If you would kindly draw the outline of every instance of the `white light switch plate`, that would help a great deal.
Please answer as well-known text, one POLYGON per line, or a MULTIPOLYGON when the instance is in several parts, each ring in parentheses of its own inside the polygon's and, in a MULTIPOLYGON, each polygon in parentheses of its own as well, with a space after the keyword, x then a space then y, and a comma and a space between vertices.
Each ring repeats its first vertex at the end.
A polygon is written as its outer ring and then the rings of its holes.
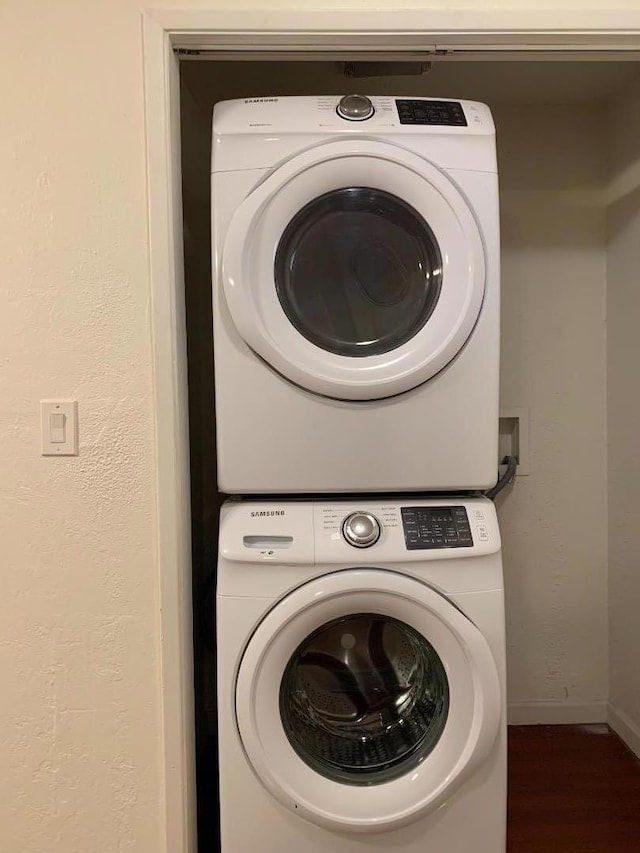
POLYGON ((73 400, 40 400, 42 455, 61 456, 78 455, 78 434, 77 401, 73 400))

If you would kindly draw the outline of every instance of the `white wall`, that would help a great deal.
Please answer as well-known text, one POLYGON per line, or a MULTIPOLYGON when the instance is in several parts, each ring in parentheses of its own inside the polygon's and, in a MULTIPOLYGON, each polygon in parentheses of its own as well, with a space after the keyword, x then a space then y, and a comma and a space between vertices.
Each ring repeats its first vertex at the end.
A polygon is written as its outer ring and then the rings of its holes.
MULTIPOLYGON (((3 48, 0 57, 0 100, 2 104, 0 248, 4 297, 0 314, 1 432, 0 516, 2 527, 2 597, 0 601, 0 670, 4 678, 0 722, 0 847, 8 853, 101 853, 162 850, 162 756, 160 727, 158 582, 156 548, 153 425, 140 10, 145 6, 191 6, 187 0, 113 0, 109 2, 6 0, 0 8, 3 48), (55 396, 80 400, 80 457, 61 461, 39 457, 38 400, 55 396)), ((576 677, 573 664, 574 635, 559 659, 560 676, 550 673, 547 686, 553 696, 576 677)), ((577 25, 585 22, 584 6, 607 12, 607 4, 564 0, 577 25)), ((552 567, 564 601, 557 618, 568 616, 564 565, 552 567)), ((554 27, 559 17, 554 1, 547 0, 537 20, 554 27)), ((589 277, 588 316, 597 328, 597 291, 589 277)), ((507 15, 515 6, 512 0, 491 3, 507 15)), ((466 7, 485 13, 484 0, 467 0, 466 7)), ((617 0, 617 8, 635 9, 635 0, 617 0)), ((542 644, 545 621, 533 623, 542 644)), ((373 3, 351 1, 352 8, 371 8, 373 3)), ((451 20, 463 26, 464 18, 451 11, 451 20)), ((415 8, 439 8, 424 1, 415 8)), ((598 589, 586 594, 587 607, 598 589)))
POLYGON ((640 247, 640 89, 636 87, 622 93, 612 106, 610 163, 611 177, 608 199, 608 231, 609 235, 607 319, 609 518, 610 683, 611 723, 640 755, 640 619, 640 527, 638 523, 640 503, 640 402, 638 395, 640 292, 639 281, 640 247))
POLYGON ((607 606, 605 347, 605 222, 603 200, 605 173, 602 109, 596 106, 539 106, 496 109, 501 187, 501 219, 503 254, 502 299, 501 405, 529 407, 531 475, 517 478, 514 490, 499 502, 505 566, 510 717, 512 722, 567 722, 605 719, 607 694, 607 606))

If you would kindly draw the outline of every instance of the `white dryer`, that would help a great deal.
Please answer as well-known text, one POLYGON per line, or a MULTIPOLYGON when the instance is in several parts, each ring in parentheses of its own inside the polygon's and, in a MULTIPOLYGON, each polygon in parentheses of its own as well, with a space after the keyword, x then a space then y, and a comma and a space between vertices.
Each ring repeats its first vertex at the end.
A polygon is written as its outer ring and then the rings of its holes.
POLYGON ((212 179, 213 301, 219 487, 228 493, 373 492, 482 489, 491 486, 497 477, 499 317, 499 248, 498 193, 494 124, 488 107, 475 102, 391 97, 334 96, 235 100, 216 104, 213 119, 212 179))
POLYGON ((494 507, 487 499, 462 499, 324 503, 233 501, 222 507, 217 603, 218 709, 222 853, 301 851, 306 853, 449 852, 504 853, 506 828, 506 746, 504 612, 500 539, 494 507))

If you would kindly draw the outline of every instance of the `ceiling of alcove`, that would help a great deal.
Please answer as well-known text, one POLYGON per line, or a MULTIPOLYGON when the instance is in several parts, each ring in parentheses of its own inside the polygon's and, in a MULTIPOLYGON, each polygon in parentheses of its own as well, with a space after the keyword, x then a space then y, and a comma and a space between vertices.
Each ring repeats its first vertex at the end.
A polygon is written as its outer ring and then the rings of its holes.
POLYGON ((640 77, 640 63, 628 61, 613 62, 605 61, 459 61, 448 59, 433 62, 431 71, 418 77, 407 76, 357 79, 345 77, 339 64, 334 61, 319 62, 279 61, 184 61, 181 66, 183 83, 196 98, 212 99, 283 94, 324 94, 361 91, 373 94, 414 94, 484 100, 491 104, 544 104, 605 102, 619 92, 635 77, 640 77))

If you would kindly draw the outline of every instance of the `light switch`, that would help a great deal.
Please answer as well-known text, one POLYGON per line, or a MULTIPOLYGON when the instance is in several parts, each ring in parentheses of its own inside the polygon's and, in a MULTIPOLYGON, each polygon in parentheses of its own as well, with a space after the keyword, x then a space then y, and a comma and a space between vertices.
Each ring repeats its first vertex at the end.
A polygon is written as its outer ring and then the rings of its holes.
POLYGON ((41 423, 42 455, 78 455, 77 400, 42 400, 40 404, 41 408, 41 423))
POLYGON ((66 416, 62 413, 54 413, 50 415, 49 422, 50 441, 53 443, 65 443, 65 426, 66 416))

